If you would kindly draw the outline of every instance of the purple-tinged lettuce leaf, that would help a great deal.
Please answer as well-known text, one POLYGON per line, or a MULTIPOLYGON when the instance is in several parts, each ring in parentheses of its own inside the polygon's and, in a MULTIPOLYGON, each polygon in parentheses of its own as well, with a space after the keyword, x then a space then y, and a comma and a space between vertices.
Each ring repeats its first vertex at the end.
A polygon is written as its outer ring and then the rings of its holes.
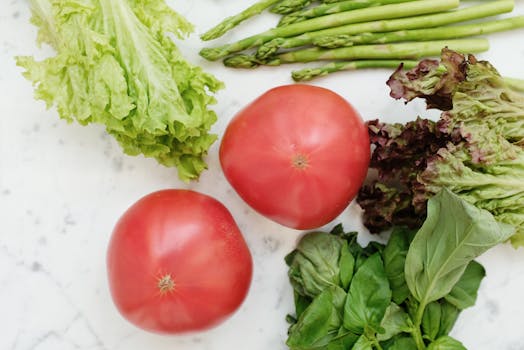
POLYGON ((437 122, 419 118, 406 124, 385 124, 375 120, 368 123, 371 142, 374 147, 370 166, 378 171, 378 179, 363 187, 357 200, 364 210, 364 221, 372 232, 378 232, 395 225, 417 226, 426 217, 425 207, 428 199, 445 187, 477 207, 490 211, 498 221, 515 226, 516 234, 510 239, 515 246, 524 246, 524 95, 516 82, 504 79, 488 61, 478 61, 472 54, 467 57, 444 48, 441 61, 424 60, 413 70, 404 73, 401 68, 394 73, 388 82, 393 98, 404 98, 407 102, 419 96, 426 100, 428 108, 438 108, 443 111, 437 122))

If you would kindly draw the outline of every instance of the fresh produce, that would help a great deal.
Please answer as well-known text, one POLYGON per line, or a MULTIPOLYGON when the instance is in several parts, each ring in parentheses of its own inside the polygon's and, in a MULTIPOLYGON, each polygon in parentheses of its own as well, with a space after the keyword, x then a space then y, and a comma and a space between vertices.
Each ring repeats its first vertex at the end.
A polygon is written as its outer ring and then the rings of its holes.
POLYGON ((282 1, 283 0, 261 0, 252 5, 246 9, 235 15, 227 18, 223 21, 200 36, 201 39, 205 41, 215 39, 222 36, 228 31, 240 24, 242 22, 254 16, 259 14, 268 8, 282 1))
POLYGON ((163 190, 143 197, 126 211, 116 225, 109 245, 107 257, 108 280, 113 300, 121 314, 135 325, 146 330, 166 334, 173 334, 206 329, 222 322, 240 306, 246 296, 252 277, 252 258, 243 237, 229 211, 218 201, 208 196, 188 190, 163 190))
POLYGON ((391 4, 406 2, 415 0, 361 0, 357 1, 351 0, 346 0, 333 3, 325 3, 321 5, 299 11, 294 12, 282 17, 278 25, 281 26, 303 21, 308 19, 341 12, 370 7, 391 4))
POLYGON ((414 59, 438 55, 444 46, 451 49, 474 53, 486 51, 490 48, 487 39, 478 39, 429 41, 410 43, 405 43, 353 46, 333 49, 311 48, 287 52, 272 57, 268 60, 261 60, 256 57, 243 54, 230 56, 224 60, 224 66, 233 67, 252 68, 261 64, 274 66, 289 63, 334 60, 356 60, 361 59, 376 60, 383 59, 387 60, 398 59, 414 59))
POLYGON ((369 33, 354 35, 339 35, 322 37, 314 41, 313 44, 320 47, 329 48, 345 47, 350 46, 366 44, 380 44, 407 41, 452 39, 503 31, 515 28, 524 27, 524 16, 517 16, 515 17, 478 23, 445 27, 429 28, 425 29, 403 30, 385 33, 369 33))
POLYGON ((281 0, 281 1, 271 8, 271 12, 279 14, 283 14, 283 15, 292 13, 296 11, 298 11, 308 6, 313 1, 309 0, 281 0))
POLYGON ((173 34, 180 38, 189 33, 193 28, 187 21, 167 6, 163 0, 134 1, 120 0, 31 0, 32 22, 39 27, 38 42, 47 44, 55 49, 56 55, 37 62, 33 57, 17 57, 17 63, 26 70, 24 74, 35 86, 37 98, 45 101, 48 107, 55 106, 61 118, 70 122, 74 120, 81 124, 99 123, 104 125, 108 133, 115 137, 126 153, 132 155, 142 154, 154 158, 164 166, 177 166, 179 177, 184 180, 196 179, 206 166, 203 158, 211 144, 216 140, 216 135, 209 134, 209 129, 216 120, 216 115, 208 106, 216 101, 212 94, 222 87, 222 83, 200 68, 186 62, 168 34, 173 34))
POLYGON ((293 71, 292 74, 293 81, 300 82, 309 81, 315 78, 342 71, 348 71, 369 68, 398 68, 401 64, 405 68, 410 69, 416 67, 419 61, 407 60, 357 60, 353 61, 347 61, 331 62, 325 65, 318 67, 311 67, 293 71))
MULTIPOLYGON (((420 38, 435 39, 455 38, 480 34, 484 34, 512 29, 513 28, 524 27, 524 16, 518 16, 516 17, 493 21, 448 27, 431 28, 427 29, 403 30, 394 32, 384 33, 368 33, 356 35, 337 35, 321 37, 313 42, 317 47, 333 48, 367 44, 380 44, 403 41, 416 40, 420 38)), ((298 82, 303 81, 308 81, 320 76, 324 76, 335 72, 378 67, 382 68, 397 67, 401 64, 408 69, 414 68, 418 63, 417 61, 405 60, 367 60, 337 61, 318 67, 310 67, 298 70, 292 72, 292 79, 298 82)))
POLYGON ((223 59, 225 66, 237 68, 253 68, 263 65, 275 66, 285 63, 307 62, 321 60, 332 60, 326 67, 308 68, 304 71, 292 72, 292 78, 298 81, 310 79, 340 70, 350 70, 366 68, 390 67, 392 60, 408 61, 422 57, 437 56, 442 48, 447 46, 462 52, 480 52, 488 49, 488 43, 479 39, 456 39, 503 31, 524 27, 524 16, 489 21, 472 23, 455 26, 448 25, 492 16, 513 11, 514 0, 501 0, 467 6, 451 11, 446 11, 459 6, 459 2, 447 1, 370 0, 348 1, 324 2, 282 17, 278 27, 269 30, 226 45, 202 49, 200 53, 205 59, 212 60, 223 59), (256 52, 243 51, 256 47, 256 52))
MULTIPOLYGON (((388 32, 404 30, 431 28, 442 26, 442 28, 452 28, 451 26, 445 27, 445 25, 487 17, 512 11, 515 3, 511 0, 500 0, 478 5, 458 9, 450 12, 446 12, 424 15, 413 17, 384 20, 379 20, 368 22, 351 24, 320 30, 310 31, 294 37, 278 38, 267 42, 261 45, 257 50, 256 57, 260 59, 266 59, 277 53, 280 48, 289 49, 313 44, 342 35, 359 35, 366 36, 372 33, 380 33, 376 35, 389 35, 388 32)), ((424 41, 424 37, 418 39, 424 41)))
POLYGON ((515 247, 524 245, 524 81, 511 80, 508 84, 488 61, 479 61, 473 56, 466 57, 450 50, 443 50, 441 62, 437 60, 424 60, 415 68, 407 72, 400 69, 393 74, 388 83, 393 97, 409 101, 419 96, 426 100, 428 107, 443 110, 440 119, 436 122, 420 118, 404 125, 382 123, 376 120, 368 123, 371 142, 374 146, 371 167, 378 170, 378 179, 362 188, 358 197, 359 204, 363 207, 366 226, 375 232, 386 229, 392 225, 408 225, 415 228, 422 223, 426 214, 426 200, 443 188, 448 188, 462 198, 478 207, 491 211, 497 220, 515 226, 516 232, 511 241, 515 247))
POLYGON ((200 51, 201 56, 209 60, 216 60, 236 52, 258 46, 270 40, 281 37, 289 37, 317 30, 353 23, 367 22, 381 19, 405 17, 437 12, 452 9, 459 6, 459 0, 421 0, 408 3, 393 4, 338 13, 319 17, 281 27, 277 27, 260 34, 255 35, 230 44, 214 48, 205 48, 200 51))
POLYGON ((328 349, 367 350, 382 349, 386 350, 465 349, 461 342, 448 336, 461 310, 475 305, 478 289, 485 274, 484 268, 473 260, 492 247, 508 239, 514 231, 509 225, 499 224, 488 211, 477 208, 445 189, 428 201, 428 217, 418 232, 400 228, 395 228, 386 246, 374 241, 363 249, 357 242, 357 233, 344 233, 340 224, 329 234, 322 232, 307 233, 300 241, 296 249, 286 257, 295 298, 295 314, 287 317, 291 323, 287 344, 293 350, 328 349))
POLYGON ((220 161, 226 178, 241 197, 258 212, 281 224, 298 229, 311 229, 327 224, 344 210, 357 193, 366 175, 370 158, 369 139, 363 121, 351 105, 340 96, 329 90, 312 86, 297 84, 273 88, 255 100, 236 115, 226 129, 220 148, 220 161))

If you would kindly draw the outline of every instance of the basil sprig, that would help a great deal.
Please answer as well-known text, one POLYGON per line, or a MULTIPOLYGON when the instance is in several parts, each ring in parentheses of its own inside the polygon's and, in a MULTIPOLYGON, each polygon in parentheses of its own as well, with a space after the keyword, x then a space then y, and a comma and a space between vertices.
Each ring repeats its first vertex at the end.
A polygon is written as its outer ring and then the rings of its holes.
POLYGON ((485 269, 473 260, 492 247, 507 240, 513 233, 512 227, 498 223, 488 211, 478 209, 447 190, 443 190, 428 201, 428 217, 418 232, 395 228, 386 246, 374 241, 366 247, 361 247, 357 242, 357 233, 344 233, 341 225, 335 227, 331 233, 315 232, 306 234, 286 259, 289 266, 289 276, 294 289, 296 305, 296 317, 288 317, 291 323, 287 345, 293 350, 460 350, 465 348, 461 343, 448 335, 456 321, 461 310, 474 305, 480 284, 485 275, 485 269))

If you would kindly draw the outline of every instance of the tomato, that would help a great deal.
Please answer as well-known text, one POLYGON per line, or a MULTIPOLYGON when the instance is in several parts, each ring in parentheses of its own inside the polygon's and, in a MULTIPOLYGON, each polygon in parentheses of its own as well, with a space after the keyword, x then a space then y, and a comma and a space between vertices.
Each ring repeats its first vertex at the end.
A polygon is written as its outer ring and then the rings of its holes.
POLYGON ((173 334, 206 329, 219 324, 239 308, 247 294, 252 279, 252 258, 244 239, 229 211, 218 201, 208 196, 188 190, 163 190, 144 197, 129 208, 120 219, 114 229, 107 253, 107 265, 110 290, 114 302, 122 315, 138 327, 157 333, 173 334))
POLYGON ((238 113, 227 127, 220 146, 220 162, 226 178, 239 195, 255 210, 280 224, 298 229, 312 229, 330 222, 342 212, 356 195, 366 176, 370 157, 370 147, 367 129, 362 119, 352 106, 339 95, 329 90, 314 86, 295 84, 275 88, 265 93, 238 113))

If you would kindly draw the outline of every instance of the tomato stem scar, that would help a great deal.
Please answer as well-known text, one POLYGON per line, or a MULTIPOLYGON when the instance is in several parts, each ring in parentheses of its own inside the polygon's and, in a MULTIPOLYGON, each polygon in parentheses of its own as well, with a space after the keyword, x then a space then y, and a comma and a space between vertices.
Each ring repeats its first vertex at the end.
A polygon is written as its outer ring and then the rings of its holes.
POLYGON ((166 294, 174 291, 175 287, 175 283, 171 275, 170 274, 166 274, 159 278, 158 277, 158 281, 157 286, 159 290, 161 295, 165 295, 166 294))
POLYGON ((302 169, 301 170, 305 169, 310 165, 306 156, 302 154, 298 154, 294 156, 293 155, 292 162, 293 166, 298 169, 302 169))

